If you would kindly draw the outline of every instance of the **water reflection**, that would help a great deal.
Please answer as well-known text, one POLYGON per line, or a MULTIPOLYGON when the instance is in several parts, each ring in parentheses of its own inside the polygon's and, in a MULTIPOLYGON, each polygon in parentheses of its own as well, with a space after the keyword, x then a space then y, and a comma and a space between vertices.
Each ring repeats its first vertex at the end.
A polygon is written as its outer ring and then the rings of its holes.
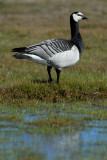
POLYGON ((0 157, 3 157, 3 159, 8 160, 16 160, 21 158, 22 157, 26 158, 32 156, 36 158, 51 160, 61 159, 72 160, 70 159, 76 160, 86 158, 86 157, 90 158, 105 159, 103 158, 107 156, 106 149, 107 151, 107 121, 93 121, 89 122, 86 122, 86 126, 83 130, 65 133, 48 135, 42 133, 42 134, 34 132, 32 133, 28 132, 28 130, 20 128, 18 128, 8 127, 0 129, 0 157))

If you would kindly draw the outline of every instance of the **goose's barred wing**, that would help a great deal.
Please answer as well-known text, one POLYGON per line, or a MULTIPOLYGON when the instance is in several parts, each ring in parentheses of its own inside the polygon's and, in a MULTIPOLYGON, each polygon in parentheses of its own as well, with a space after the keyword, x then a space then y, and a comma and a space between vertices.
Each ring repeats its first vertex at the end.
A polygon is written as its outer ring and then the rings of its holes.
POLYGON ((57 38, 58 39, 53 39, 44 41, 35 45, 33 45, 29 47, 26 48, 25 51, 27 54, 31 54, 36 55, 42 58, 47 60, 54 55, 58 53, 66 51, 71 49, 74 44, 72 41, 72 40, 63 39, 57 38))

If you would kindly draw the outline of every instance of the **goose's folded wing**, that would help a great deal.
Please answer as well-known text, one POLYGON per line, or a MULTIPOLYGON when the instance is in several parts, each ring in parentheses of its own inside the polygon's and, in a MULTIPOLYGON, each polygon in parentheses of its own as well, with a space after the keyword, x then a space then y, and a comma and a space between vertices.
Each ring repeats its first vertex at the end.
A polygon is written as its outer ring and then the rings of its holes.
POLYGON ((40 43, 30 46, 25 49, 25 51, 27 54, 31 54, 36 55, 46 60, 47 60, 54 55, 58 53, 66 51, 71 49, 74 44, 71 40, 69 40, 57 38, 58 39, 53 39, 44 41, 40 43))

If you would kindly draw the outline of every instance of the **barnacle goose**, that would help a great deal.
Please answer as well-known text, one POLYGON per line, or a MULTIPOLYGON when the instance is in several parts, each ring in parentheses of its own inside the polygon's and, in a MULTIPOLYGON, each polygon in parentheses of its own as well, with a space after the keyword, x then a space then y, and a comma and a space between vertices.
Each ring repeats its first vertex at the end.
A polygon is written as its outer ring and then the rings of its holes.
POLYGON ((82 38, 79 31, 79 25, 78 23, 80 20, 87 19, 81 12, 73 12, 70 17, 71 36, 71 39, 66 39, 58 38, 54 39, 46 40, 40 43, 27 47, 16 48, 12 49, 12 52, 17 52, 21 54, 17 54, 13 55, 16 59, 26 59, 42 64, 47 65, 47 70, 49 77, 49 82, 53 81, 52 80, 51 73, 51 68, 54 67, 56 71, 57 75, 57 83, 59 83, 59 78, 61 69, 65 67, 68 67, 73 65, 80 59, 83 49, 83 43, 82 38))

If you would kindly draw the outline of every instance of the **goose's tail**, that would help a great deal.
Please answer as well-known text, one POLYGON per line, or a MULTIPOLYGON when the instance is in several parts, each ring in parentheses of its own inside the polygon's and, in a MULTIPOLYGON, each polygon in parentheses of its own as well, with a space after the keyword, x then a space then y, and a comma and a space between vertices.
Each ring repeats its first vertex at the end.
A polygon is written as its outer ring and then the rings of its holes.
POLYGON ((13 57, 15 57, 17 59, 26 59, 27 57, 23 54, 25 51, 26 47, 21 47, 19 48, 14 48, 13 47, 12 52, 18 52, 18 53, 13 55, 13 57), (21 54, 18 54, 19 53, 21 54))
POLYGON ((23 53, 25 51, 26 47, 22 47, 18 48, 14 48, 13 47, 12 52, 16 52, 23 53))
POLYGON ((12 52, 19 52, 13 55, 13 57, 15 57, 17 59, 26 59, 30 60, 34 62, 36 62, 40 64, 49 65, 47 62, 47 59, 46 61, 43 57, 42 59, 38 54, 38 56, 34 54, 30 54, 26 52, 26 47, 22 47, 20 48, 16 48, 12 49, 12 52))

